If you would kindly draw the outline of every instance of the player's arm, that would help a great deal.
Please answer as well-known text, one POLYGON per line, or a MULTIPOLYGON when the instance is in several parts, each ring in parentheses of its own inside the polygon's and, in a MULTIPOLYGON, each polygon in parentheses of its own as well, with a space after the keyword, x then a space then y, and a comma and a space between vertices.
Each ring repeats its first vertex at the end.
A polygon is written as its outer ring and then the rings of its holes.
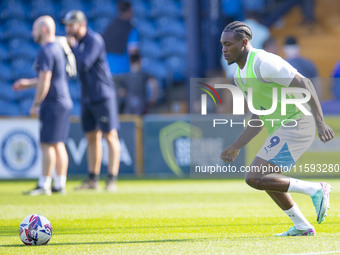
POLYGON ((52 75, 52 71, 40 71, 39 73, 38 80, 36 88, 36 93, 34 99, 33 104, 30 111, 31 115, 34 116, 38 115, 38 113, 40 105, 44 100, 45 99, 50 88, 50 86, 52 75))
POLYGON ((97 60, 101 52, 102 47, 104 47, 104 42, 99 40, 92 40, 87 43, 83 51, 79 51, 78 47, 75 47, 75 42, 71 42, 71 41, 72 40, 68 39, 69 44, 76 59, 77 68, 78 70, 87 71, 92 67, 97 60))
POLYGON ((313 85, 311 81, 308 79, 302 76, 301 74, 297 73, 292 81, 290 85, 292 87, 296 87, 306 89, 311 93, 311 99, 309 100, 309 104, 316 123, 316 126, 318 131, 318 135, 321 141, 325 143, 329 141, 334 138, 334 131, 325 123, 323 114, 322 110, 317 94, 313 85))
MULTIPOLYGON (((241 149, 242 148, 250 142, 263 128, 263 126, 259 127, 255 127, 247 126, 247 127, 236 140, 233 144, 226 148, 221 154, 220 158, 224 161, 233 162, 239 153, 241 149)), ((259 119, 258 115, 253 114, 251 118, 252 119, 259 119)))
POLYGON ((14 82, 13 87, 12 85, 13 90, 18 91, 25 89, 31 88, 36 86, 38 82, 38 78, 33 78, 29 79, 20 79, 14 82))

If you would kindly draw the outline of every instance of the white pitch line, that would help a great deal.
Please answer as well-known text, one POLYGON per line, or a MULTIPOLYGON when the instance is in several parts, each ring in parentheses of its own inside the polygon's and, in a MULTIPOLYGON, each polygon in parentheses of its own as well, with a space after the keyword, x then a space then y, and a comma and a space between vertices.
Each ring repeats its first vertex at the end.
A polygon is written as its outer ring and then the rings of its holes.
POLYGON ((340 251, 325 251, 321 252, 316 252, 302 253, 298 253, 282 254, 285 255, 312 255, 327 254, 340 254, 340 251))

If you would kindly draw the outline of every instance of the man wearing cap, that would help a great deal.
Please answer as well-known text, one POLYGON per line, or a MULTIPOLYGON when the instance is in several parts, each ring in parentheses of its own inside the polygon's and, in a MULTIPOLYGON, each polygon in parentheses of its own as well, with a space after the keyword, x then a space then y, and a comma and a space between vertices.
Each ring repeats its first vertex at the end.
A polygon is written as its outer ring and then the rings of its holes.
POLYGON ((87 154, 89 179, 83 182, 79 189, 99 189, 98 182, 101 167, 102 157, 102 147, 101 140, 102 136, 106 139, 108 146, 108 177, 106 185, 106 190, 112 192, 116 191, 116 181, 119 169, 120 157, 120 145, 117 131, 119 124, 116 100, 116 95, 109 68, 106 57, 105 45, 102 37, 97 33, 87 28, 87 19, 84 13, 78 10, 74 10, 67 13, 63 20, 68 38, 68 42, 76 58, 78 74, 82 85, 81 103, 82 107, 81 116, 81 123, 88 142, 88 147, 87 154))

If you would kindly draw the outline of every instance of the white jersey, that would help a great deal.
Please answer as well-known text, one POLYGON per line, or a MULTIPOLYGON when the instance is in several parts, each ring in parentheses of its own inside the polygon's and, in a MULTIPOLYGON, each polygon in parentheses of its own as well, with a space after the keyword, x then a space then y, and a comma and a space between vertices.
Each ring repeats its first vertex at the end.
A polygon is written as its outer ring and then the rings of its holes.
MULTIPOLYGON (((282 85, 288 87, 291 83, 293 79, 298 72, 294 67, 293 67, 286 61, 279 56, 262 50, 254 49, 254 48, 249 51, 247 56, 247 60, 243 69, 240 69, 240 74, 241 78, 244 83, 246 82, 247 67, 249 59, 250 53, 254 50, 258 51, 254 58, 253 65, 253 71, 257 79, 262 82, 267 83, 274 83, 282 85)), ((235 71, 234 78, 235 84, 237 84, 236 73, 235 71)))

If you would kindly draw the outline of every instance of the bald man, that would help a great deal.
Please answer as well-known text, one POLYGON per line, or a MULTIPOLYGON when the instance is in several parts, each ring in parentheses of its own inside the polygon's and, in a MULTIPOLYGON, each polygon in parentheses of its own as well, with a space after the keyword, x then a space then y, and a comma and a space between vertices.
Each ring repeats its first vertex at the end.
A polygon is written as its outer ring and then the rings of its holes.
POLYGON ((26 79, 20 79, 13 84, 13 89, 18 91, 36 86, 36 92, 30 112, 31 116, 39 116, 40 124, 40 142, 43 156, 42 161, 42 173, 40 177, 36 188, 24 193, 32 196, 39 195, 51 195, 52 192, 65 193, 66 176, 68 167, 68 156, 65 146, 65 142, 68 136, 72 103, 67 82, 67 77, 65 69, 65 59, 63 50, 56 41, 55 34, 55 24, 53 19, 49 16, 41 16, 34 22, 32 34, 35 42, 41 45, 36 62, 36 70, 38 74, 38 78, 26 79), (53 187, 51 189, 52 175, 55 168, 57 172, 53 187))

